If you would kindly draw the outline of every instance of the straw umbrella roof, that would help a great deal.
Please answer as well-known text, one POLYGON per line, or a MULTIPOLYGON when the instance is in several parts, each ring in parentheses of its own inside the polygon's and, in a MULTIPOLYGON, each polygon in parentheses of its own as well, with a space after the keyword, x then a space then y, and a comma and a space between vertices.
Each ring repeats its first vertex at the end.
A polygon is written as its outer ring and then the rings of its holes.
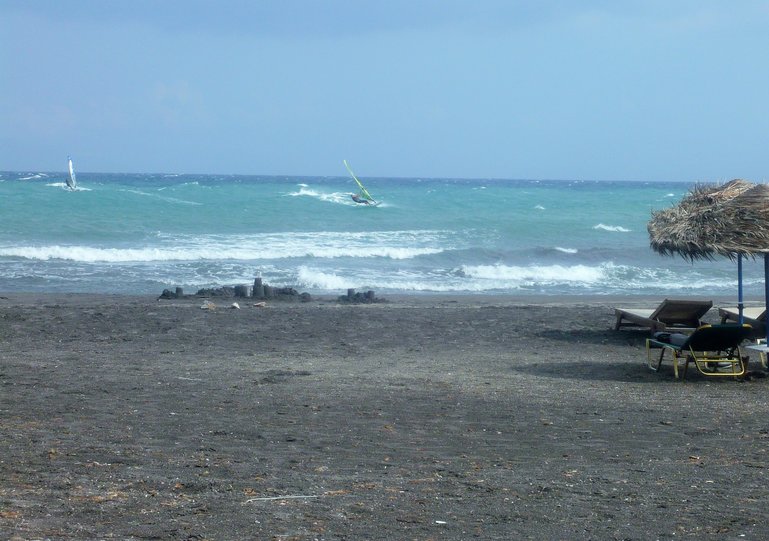
POLYGON ((754 257, 760 254, 769 253, 769 185, 752 183, 738 178, 722 185, 701 185, 694 188, 674 207, 654 212, 647 227, 652 249, 664 255, 679 255, 689 260, 712 259, 719 255, 734 259, 739 254, 754 257))

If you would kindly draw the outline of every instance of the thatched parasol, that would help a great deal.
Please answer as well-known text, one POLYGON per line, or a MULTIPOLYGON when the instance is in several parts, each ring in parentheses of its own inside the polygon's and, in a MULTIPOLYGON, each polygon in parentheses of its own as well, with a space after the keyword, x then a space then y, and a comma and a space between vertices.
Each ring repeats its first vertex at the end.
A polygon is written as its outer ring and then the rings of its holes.
POLYGON ((769 307, 769 185, 752 183, 738 178, 719 186, 706 185, 696 186, 675 207, 654 212, 648 226, 651 248, 664 255, 679 255, 689 260, 710 259, 720 256, 737 259, 739 271, 739 305, 742 312, 742 283, 741 260, 743 256, 755 257, 763 254, 765 260, 766 300, 769 307))
POLYGON ((769 185, 752 183, 737 179, 720 186, 697 186, 674 207, 653 213, 648 228, 652 249, 664 255, 680 255, 688 260, 711 259, 717 256, 724 256, 734 259, 739 255, 755 256, 769 252, 769 185))

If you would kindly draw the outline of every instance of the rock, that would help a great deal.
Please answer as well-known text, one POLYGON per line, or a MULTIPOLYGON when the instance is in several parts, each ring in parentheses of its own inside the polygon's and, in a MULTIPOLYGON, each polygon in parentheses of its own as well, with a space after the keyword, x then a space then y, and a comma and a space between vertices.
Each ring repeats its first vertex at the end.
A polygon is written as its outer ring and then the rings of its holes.
POLYGON ((164 289, 158 299, 170 299, 177 298, 176 294, 170 290, 168 289, 164 289))

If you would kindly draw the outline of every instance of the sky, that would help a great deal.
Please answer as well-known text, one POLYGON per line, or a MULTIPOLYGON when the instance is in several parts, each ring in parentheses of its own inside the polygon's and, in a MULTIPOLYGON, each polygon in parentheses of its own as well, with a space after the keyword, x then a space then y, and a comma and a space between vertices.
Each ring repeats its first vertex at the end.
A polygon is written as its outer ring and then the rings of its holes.
POLYGON ((422 177, 526 179, 570 179, 711 182, 742 178, 760 182, 769 178, 769 0, 177 0, 0 0, 0 171, 61 171, 70 154, 81 172, 345 176, 344 158, 360 177, 422 177))

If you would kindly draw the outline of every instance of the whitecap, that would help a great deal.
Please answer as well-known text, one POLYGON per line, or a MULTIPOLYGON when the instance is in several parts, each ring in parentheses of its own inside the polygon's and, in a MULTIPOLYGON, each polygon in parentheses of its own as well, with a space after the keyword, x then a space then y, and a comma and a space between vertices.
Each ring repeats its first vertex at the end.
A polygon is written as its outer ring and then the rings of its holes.
POLYGON ((350 198, 351 192, 334 192, 330 193, 322 192, 313 189, 304 184, 300 184, 300 189, 294 192, 290 192, 285 195, 295 197, 309 197, 319 200, 319 201, 356 207, 363 206, 356 203, 350 198))
POLYGON ((601 281, 605 275, 605 269, 601 266, 574 265, 570 266, 559 265, 537 266, 511 266, 499 264, 495 265, 466 265, 461 268, 463 274, 468 277, 506 282, 508 286, 514 286, 538 284, 578 283, 591 284, 601 281))
POLYGON ((208 235, 200 236, 178 235, 158 235, 159 242, 147 246, 127 248, 107 248, 95 246, 72 245, 22 246, 0 248, 0 256, 24 258, 34 260, 69 260, 81 262, 134 262, 224 260, 266 260, 303 258, 308 257, 322 259, 353 258, 380 258, 396 260, 407 260, 422 256, 438 254, 451 247, 450 232, 422 231, 366 232, 294 232, 252 235, 208 235))
POLYGON ((618 226, 606 225, 602 223, 599 223, 592 228, 598 230, 603 230, 613 232, 629 232, 632 230, 622 227, 623 226, 618 226))
POLYGON ((332 272, 326 272, 303 266, 298 268, 298 281, 302 286, 316 289, 327 290, 343 290, 357 286, 348 278, 344 278, 332 272))
POLYGON ((64 182, 54 182, 50 183, 46 183, 46 186, 59 188, 64 189, 67 191, 92 191, 91 189, 86 187, 80 186, 76 186, 75 188, 71 188, 64 182))

